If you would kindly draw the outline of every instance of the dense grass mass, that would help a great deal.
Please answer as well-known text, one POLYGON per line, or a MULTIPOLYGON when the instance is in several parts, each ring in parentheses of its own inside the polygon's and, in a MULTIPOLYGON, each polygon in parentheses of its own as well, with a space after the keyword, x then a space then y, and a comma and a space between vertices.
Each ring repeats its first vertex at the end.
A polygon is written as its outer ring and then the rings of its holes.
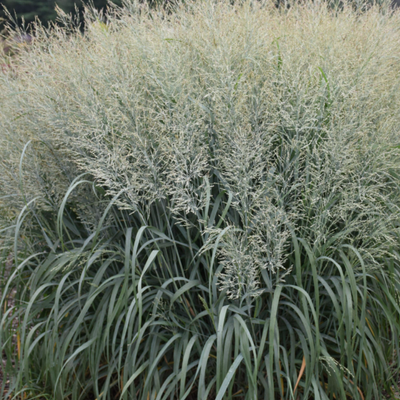
POLYGON ((400 307, 398 293, 400 286, 400 140, 400 14, 372 6, 363 12, 345 4, 338 9, 311 2, 283 9, 269 3, 247 1, 235 4, 207 1, 182 4, 174 9, 152 10, 132 2, 110 9, 106 21, 89 9, 85 34, 64 15, 65 27, 44 28, 38 25, 31 47, 20 47, 0 60, 0 213, 2 220, 3 269, 12 262, 12 271, 2 286, 0 344, 8 359, 4 373, 11 379, 8 388, 3 381, 2 395, 55 399, 220 399, 380 399, 391 392, 399 370, 400 307), (18 336, 13 339, 15 320, 18 336))

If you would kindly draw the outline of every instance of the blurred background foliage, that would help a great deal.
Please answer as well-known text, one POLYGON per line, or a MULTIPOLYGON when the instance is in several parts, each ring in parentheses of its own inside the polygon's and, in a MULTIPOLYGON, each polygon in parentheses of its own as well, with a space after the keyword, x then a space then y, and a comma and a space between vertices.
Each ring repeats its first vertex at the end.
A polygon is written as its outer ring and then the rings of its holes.
MULTIPOLYGON (((0 14, 0 18, 6 19, 6 15, 4 11, 4 7, 11 12, 12 15, 16 14, 19 19, 23 18, 27 23, 34 21, 37 16, 42 22, 54 21, 57 16, 55 9, 57 4, 65 13, 70 13, 75 11, 75 6, 77 6, 81 12, 83 8, 82 0, 4 0, 0 1, 1 7, 0 14)), ((98 10, 107 6, 107 0, 93 0, 92 3, 98 10)), ((121 5, 121 0, 114 0, 113 3, 121 5)))
MULTIPOLYGON (((75 9, 77 5, 81 15, 83 11, 83 3, 88 3, 99 9, 104 9, 109 1, 110 0, 27 0, 0 0, 0 23, 6 21, 7 17, 5 12, 4 7, 11 13, 13 17, 16 15, 20 23, 22 18, 28 23, 32 22, 37 17, 43 22, 55 21, 57 17, 56 6, 60 7, 65 13, 75 13, 75 9)), ((391 4, 395 7, 400 4, 400 0, 391 0, 391 4)), ((122 0, 112 0, 112 2, 118 5, 122 5, 122 0)), ((148 3, 157 3, 157 0, 147 0, 148 3)), ((378 4, 382 3, 382 0, 375 0, 378 4)), ((359 0, 355 0, 354 3, 357 4, 359 0)), ((278 0, 277 4, 282 2, 278 0)), ((335 0, 332 2, 336 4, 335 0)))

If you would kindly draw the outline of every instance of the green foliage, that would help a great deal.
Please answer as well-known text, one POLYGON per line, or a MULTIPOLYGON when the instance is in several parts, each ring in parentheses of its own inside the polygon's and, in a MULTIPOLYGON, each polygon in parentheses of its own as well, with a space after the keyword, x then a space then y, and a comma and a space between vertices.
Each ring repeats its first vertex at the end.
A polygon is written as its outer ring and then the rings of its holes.
MULTIPOLYGON (((0 5, 4 6, 14 17, 14 12, 19 18, 23 18, 27 22, 33 22, 37 16, 42 22, 54 21, 57 16, 55 5, 59 6, 64 12, 69 13, 75 12, 75 6, 82 9, 82 1, 66 0, 56 0, 58 1, 50 0, 1 0, 0 5)), ((105 8, 108 4, 107 0, 93 0, 92 2, 95 7, 99 9, 105 8)), ((121 6, 121 0, 116 0, 112 2, 121 6)), ((5 17, 3 10, 0 10, 0 17, 5 17)))
POLYGON ((374 6, 362 14, 345 4, 339 12, 319 4, 294 5, 285 11, 269 3, 247 2, 240 4, 206 1, 183 4, 172 9, 153 9, 128 1, 122 9, 113 8, 104 24, 93 9, 86 12, 86 33, 82 34, 64 14, 65 28, 37 26, 31 48, 19 47, 13 57, 2 55, 6 67, 0 74, 0 149, 3 267, 12 255, 14 268, 2 288, 0 344, 8 359, 5 372, 12 379, 3 394, 60 399, 299 399, 379 399, 395 384, 398 371, 400 326, 399 198, 400 15, 374 6), (12 340, 14 321, 18 321, 18 338, 12 340))

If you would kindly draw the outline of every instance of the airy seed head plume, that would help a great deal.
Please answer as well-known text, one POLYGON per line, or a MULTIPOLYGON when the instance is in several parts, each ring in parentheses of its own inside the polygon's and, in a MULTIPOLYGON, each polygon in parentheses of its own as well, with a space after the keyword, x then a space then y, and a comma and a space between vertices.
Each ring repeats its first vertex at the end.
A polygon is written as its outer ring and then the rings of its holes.
MULTIPOLYGON (((255 284, 246 284, 251 293, 255 291, 261 270, 276 272, 287 268, 290 249, 288 237, 293 234, 305 237, 316 250, 334 252, 341 244, 353 244, 368 258, 368 268, 375 268, 398 240, 392 229, 399 213, 398 201, 393 198, 398 170, 398 136, 400 95, 396 89, 400 74, 400 66, 395 62, 400 36, 396 14, 382 16, 374 7, 360 16, 347 6, 337 15, 325 4, 293 7, 283 18, 280 10, 263 2, 238 4, 201 2, 177 6, 173 14, 161 9, 156 12, 129 0, 124 8, 110 11, 106 24, 99 23, 100 14, 87 12, 87 29, 83 38, 75 22, 61 15, 66 27, 47 28, 38 24, 30 47, 22 49, 10 60, 2 53, 0 61, 12 67, 0 71, 0 139, 1 197, 0 216, 9 220, 26 202, 38 197, 36 208, 44 212, 56 209, 73 179, 82 172, 88 173, 104 191, 107 199, 119 196, 115 205, 131 214, 139 212, 144 223, 153 223, 154 210, 188 229, 198 229, 201 238, 216 226, 204 226, 219 193, 232 197, 228 211, 220 229, 230 225, 243 231, 245 239, 239 239, 244 259, 234 267, 232 255, 224 254, 226 282, 235 282, 229 271, 251 268, 255 284), (21 164, 21 152, 31 139, 30 145, 21 164), (253 254, 251 262, 243 261, 250 250, 253 254)), ((72 206, 90 231, 104 208, 103 197, 81 186, 72 194, 73 202, 84 199, 78 207, 72 206)), ((214 225, 218 225, 223 209, 215 214, 214 225)), ((219 204, 224 207, 228 200, 222 196, 219 204)))

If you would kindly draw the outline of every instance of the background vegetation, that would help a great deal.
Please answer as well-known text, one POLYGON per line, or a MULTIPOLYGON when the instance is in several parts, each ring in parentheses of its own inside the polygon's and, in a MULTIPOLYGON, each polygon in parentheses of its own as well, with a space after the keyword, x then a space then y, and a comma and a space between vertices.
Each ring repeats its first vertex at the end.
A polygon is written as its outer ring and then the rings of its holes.
POLYGON ((312 2, 281 9, 264 2, 199 1, 160 10, 134 2, 110 10, 105 22, 95 10, 87 9, 84 34, 63 14, 64 26, 47 29, 38 24, 31 46, 15 46, 13 54, 2 54, 0 78, 0 210, 2 229, 3 267, 12 262, 13 270, 2 286, 0 344, 8 359, 2 393, 24 398, 95 399, 381 399, 396 383, 399 366, 400 310, 398 292, 400 286, 399 243, 400 14, 385 7, 371 6, 362 13, 347 3, 336 9, 312 2))
MULTIPOLYGON (((57 16, 56 10, 56 6, 60 7, 65 13, 74 13, 76 5, 82 13, 83 7, 82 1, 66 0, 3 0, 0 2, 1 8, 0 13, 0 17, 6 18, 3 7, 6 7, 14 17, 14 12, 19 18, 23 18, 28 23, 33 22, 37 16, 44 23, 55 20, 57 16)), ((107 0, 93 0, 92 3, 97 9, 101 9, 107 7, 107 0)), ((121 6, 121 0, 116 0, 112 2, 121 6)))

